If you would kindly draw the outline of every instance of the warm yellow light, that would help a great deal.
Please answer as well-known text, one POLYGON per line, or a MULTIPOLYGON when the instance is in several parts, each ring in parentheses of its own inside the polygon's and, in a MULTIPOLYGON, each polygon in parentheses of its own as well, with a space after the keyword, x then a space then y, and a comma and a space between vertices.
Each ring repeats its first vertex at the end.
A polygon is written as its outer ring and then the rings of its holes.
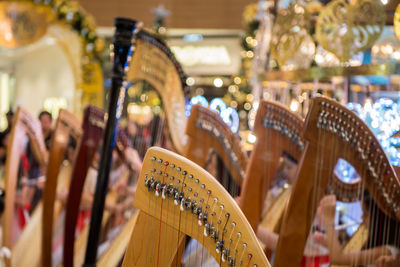
POLYGON ((247 50, 246 55, 248 58, 253 58, 254 57, 254 53, 252 51, 248 51, 247 50))
POLYGON ((251 133, 248 135, 247 141, 248 139, 248 142, 254 144, 255 143, 257 139, 256 136, 251 133))
POLYGON ((294 98, 291 102, 290 107, 291 110, 295 112, 298 111, 299 107, 299 102, 296 100, 294 98))
POLYGON ((235 77, 234 80, 235 85, 236 84, 240 84, 241 82, 241 78, 239 77, 235 77))
POLYGON ((252 94, 248 94, 246 97, 246 100, 250 102, 252 102, 254 98, 252 94))
POLYGON ((189 86, 193 86, 195 83, 195 79, 192 77, 188 77, 186 80, 186 84, 189 86))
POLYGON ((219 87, 218 88, 223 86, 223 82, 221 78, 215 78, 214 81, 215 82, 213 82, 215 87, 219 87))
POLYGON ((231 93, 235 93, 238 89, 239 88, 235 85, 231 85, 228 87, 228 91, 231 93))

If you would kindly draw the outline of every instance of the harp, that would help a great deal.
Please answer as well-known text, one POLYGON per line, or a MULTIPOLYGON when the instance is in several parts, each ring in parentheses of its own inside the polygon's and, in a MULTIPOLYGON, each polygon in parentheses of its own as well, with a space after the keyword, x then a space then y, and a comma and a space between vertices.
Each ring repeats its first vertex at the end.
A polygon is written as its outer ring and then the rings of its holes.
POLYGON ((108 109, 108 117, 105 128, 104 135, 104 141, 101 154, 98 176, 96 183, 96 187, 91 215, 89 233, 84 263, 85 266, 89 266, 96 265, 97 249, 99 242, 99 235, 103 218, 103 214, 111 167, 111 159, 115 144, 116 134, 116 126, 121 115, 126 91, 128 84, 124 79, 127 73, 132 56, 133 51, 135 48, 132 41, 133 34, 136 34, 141 27, 137 21, 124 18, 115 18, 115 31, 113 44, 112 59, 113 62, 112 75, 113 76, 108 109))
POLYGON ((34 266, 45 265, 40 263, 41 250, 41 246, 34 245, 35 242, 42 242, 46 239, 43 236, 50 239, 50 248, 49 255, 51 260, 51 241, 53 225, 53 220, 54 200, 49 200, 47 195, 49 190, 54 189, 54 198, 61 164, 64 159, 65 151, 67 145, 71 134, 72 138, 79 139, 80 131, 78 124, 78 120, 72 114, 65 110, 61 110, 58 117, 55 130, 52 136, 52 144, 49 153, 49 160, 46 172, 46 180, 44 190, 44 196, 35 209, 30 219, 16 242, 12 256, 12 266, 34 266), (52 214, 49 213, 49 208, 51 208, 52 214), (51 225, 51 228, 46 227, 51 225))
POLYGON ((167 266, 173 261, 182 237, 187 235, 199 241, 222 266, 270 266, 255 235, 243 214, 233 199, 219 183, 208 173, 197 165, 182 157, 166 150, 159 148, 150 148, 146 155, 140 176, 135 199, 135 206, 140 210, 124 260, 123 266, 167 266))
POLYGON ((5 207, 2 220, 2 250, 5 256, 5 261, 7 266, 11 266, 12 262, 15 242, 13 239, 13 227, 15 223, 14 215, 18 170, 22 153, 24 149, 23 141, 25 137, 29 137, 31 149, 40 166, 45 167, 47 160, 47 154, 42 135, 41 127, 39 121, 31 116, 28 112, 21 108, 18 108, 14 119, 10 137, 10 142, 7 151, 7 157, 5 171, 5 177, 4 188, 6 192, 5 199, 5 207))
POLYGON ((185 152, 185 147, 187 142, 185 132, 186 125, 185 108, 185 102, 184 91, 186 84, 186 77, 180 65, 169 48, 163 41, 147 32, 144 29, 134 35, 135 43, 135 51, 127 75, 127 81, 131 82, 146 81, 156 90, 160 97, 165 111, 170 137, 175 148, 182 156, 185 152))
MULTIPOLYGON (((89 231, 89 224, 87 224, 84 229, 83 229, 74 243, 74 266, 80 266, 83 264, 85 256, 85 250, 87 246, 89 231)), ((121 128, 117 126, 117 134, 116 143, 115 147, 119 157, 123 163, 127 165, 128 169, 131 170, 128 160, 125 156, 124 152, 126 148, 132 146, 121 128)), ((111 188, 107 193, 106 201, 111 204, 115 204, 118 199, 118 192, 114 191, 111 188)), ((110 211, 104 209, 103 218, 101 224, 101 228, 102 232, 106 231, 105 226, 112 215, 110 211)), ((115 250, 111 249, 110 253, 117 253, 115 250)), ((104 265, 105 266, 115 266, 118 262, 116 264, 104 265)), ((123 176, 117 179, 121 179, 125 176, 121 175, 123 176)), ((120 256, 119 260, 122 258, 120 256)))
POLYGON ((63 262, 64 266, 73 266, 74 252, 75 231, 76 225, 84 182, 89 168, 92 162, 96 150, 103 135, 105 112, 96 107, 91 106, 85 109, 82 128, 83 134, 79 146, 71 177, 67 202, 66 207, 66 211, 64 237, 63 262))
MULTIPOLYGON (((49 154, 49 161, 46 176, 46 183, 44 189, 42 201, 43 203, 43 211, 41 220, 41 260, 41 265, 47 267, 52 267, 52 247, 54 223, 61 208, 61 204, 56 202, 56 193, 59 186, 58 178, 60 171, 60 167, 64 159, 64 157, 71 137, 79 145, 82 133, 81 124, 79 120, 71 113, 66 110, 61 110, 57 120, 55 130, 52 137, 52 141, 49 154)), ((18 266, 27 266, 28 262, 25 264, 21 264, 18 266)), ((32 259, 28 258, 27 260, 31 261, 32 259)), ((33 266, 32 262, 29 263, 33 266)), ((39 255, 40 253, 35 253, 39 255)))
MULTIPOLYGON (((163 41, 143 29, 133 35, 134 41, 134 51, 127 74, 126 80, 131 83, 135 83, 141 81, 145 81, 151 85, 157 92, 161 98, 165 111, 169 133, 173 143, 174 148, 181 153, 185 152, 187 136, 185 134, 186 123, 184 89, 186 82, 186 77, 180 65, 169 48, 163 41)), ((114 265, 119 262, 122 257, 126 247, 131 229, 137 218, 137 213, 131 218, 130 218, 111 246, 100 259, 99 266, 107 266, 114 265)), ((94 255, 92 252, 90 264, 94 264, 94 255)))
MULTIPOLYGON (((323 97, 317 97, 312 100, 310 111, 307 116, 303 134, 306 143, 304 153, 301 160, 301 166, 297 173, 297 180, 293 189, 284 217, 280 233, 275 261, 275 266, 299 266, 301 261, 306 241, 318 203, 327 190, 331 192, 341 192, 341 188, 336 186, 333 178, 333 170, 338 159, 342 158, 349 162, 361 176, 361 184, 366 187, 379 208, 390 217, 400 220, 400 186, 399 181, 393 169, 378 142, 366 125, 353 113, 334 101, 323 97)), ((348 198, 361 195, 359 187, 342 183, 347 187, 348 198)))
MULTIPOLYGON (((227 124, 223 122, 223 121, 217 113, 210 110, 199 105, 194 105, 191 110, 191 114, 187 123, 186 131, 187 139, 187 143, 185 156, 200 166, 205 167, 206 163, 211 151, 214 151, 222 161, 225 167, 229 169, 231 175, 235 182, 235 185, 240 186, 243 181, 248 159, 246 152, 242 150, 239 137, 234 133, 231 130, 227 124)), ((238 195, 238 189, 231 182, 224 179, 220 181, 231 194, 238 195)), ((216 177, 220 180, 221 177, 216 177)))
MULTIPOLYGON (((253 149, 246 172, 239 204, 243 212, 254 230, 256 230, 261 218, 262 208, 265 197, 273 181, 281 155, 285 152, 289 154, 294 158, 299 160, 304 147, 301 135, 301 131, 303 127, 303 119, 278 103, 264 100, 260 103, 254 126, 254 133, 257 138, 256 143, 253 149)), ((271 227, 269 230, 273 231, 279 220, 280 216, 275 214, 275 222, 270 221, 271 227)), ((278 213, 282 213, 281 209, 278 213)))
MULTIPOLYGON (((72 173, 66 209, 64 236, 63 261, 64 266, 74 266, 72 265, 66 265, 77 263, 82 264, 84 256, 84 249, 86 245, 88 233, 88 226, 82 231, 77 240, 75 240, 75 231, 84 184, 90 164, 92 163, 95 151, 97 150, 101 139, 103 135, 105 125, 104 121, 107 115, 103 110, 93 106, 89 106, 85 111, 82 129, 83 133, 81 141, 78 150, 72 173)), ((117 150, 125 148, 129 143, 118 127, 116 146, 117 150)), ((118 151, 119 155, 123 155, 122 151, 118 151)))

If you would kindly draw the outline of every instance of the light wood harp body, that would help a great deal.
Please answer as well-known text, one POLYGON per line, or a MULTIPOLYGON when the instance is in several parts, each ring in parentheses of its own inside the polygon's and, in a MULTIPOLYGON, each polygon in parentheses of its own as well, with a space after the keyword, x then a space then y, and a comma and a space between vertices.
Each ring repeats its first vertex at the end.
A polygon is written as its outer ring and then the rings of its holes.
MULTIPOLYGON (((352 112, 333 100, 321 97, 317 97, 312 100, 309 114, 306 119, 303 135, 305 142, 305 150, 300 163, 300 167, 297 173, 297 180, 294 186, 284 217, 274 263, 276 267, 299 266, 302 258, 305 245, 316 210, 320 200, 327 192, 342 191, 334 178, 333 171, 338 159, 342 158, 351 164, 360 176, 361 181, 381 210, 391 217, 400 219, 400 183, 382 148, 368 127, 352 112)), ((347 188, 348 198, 353 198, 356 192, 351 188, 361 188, 343 183, 341 184, 347 188)), ((358 195, 363 192, 359 189, 358 195)), ((341 197, 346 198, 346 193, 341 197)))
POLYGON ((187 235, 199 241, 211 254, 221 266, 270 266, 251 227, 235 202, 222 186, 209 173, 190 161, 176 154, 160 148, 153 147, 147 152, 139 179, 135 200, 135 206, 140 210, 124 260, 123 266, 169 266, 173 261, 182 237, 187 235))

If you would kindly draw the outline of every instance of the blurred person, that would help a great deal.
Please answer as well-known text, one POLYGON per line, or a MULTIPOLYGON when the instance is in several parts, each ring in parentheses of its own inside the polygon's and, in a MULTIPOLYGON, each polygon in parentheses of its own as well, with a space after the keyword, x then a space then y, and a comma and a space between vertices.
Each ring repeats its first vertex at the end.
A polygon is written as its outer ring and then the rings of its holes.
POLYGON ((46 148, 48 151, 50 147, 50 143, 52 135, 52 114, 47 111, 41 111, 38 116, 41 126, 44 140, 46 147, 46 148))
POLYGON ((329 249, 330 262, 333 264, 357 266, 399 266, 400 248, 400 239, 398 223, 397 221, 389 217, 380 209, 367 190, 365 190, 361 203, 363 212, 362 219, 368 229, 368 238, 366 243, 361 251, 351 252, 345 252, 339 241, 335 228, 336 195, 331 195, 325 196, 321 201, 317 213, 324 226, 325 233, 317 232, 314 234, 314 238, 329 249))
POLYGON ((7 126, 7 127, 4 131, 0 132, 0 166, 5 164, 6 160, 7 146, 8 140, 9 138, 8 137, 11 132, 13 117, 14 117, 14 113, 11 108, 6 114, 7 126))

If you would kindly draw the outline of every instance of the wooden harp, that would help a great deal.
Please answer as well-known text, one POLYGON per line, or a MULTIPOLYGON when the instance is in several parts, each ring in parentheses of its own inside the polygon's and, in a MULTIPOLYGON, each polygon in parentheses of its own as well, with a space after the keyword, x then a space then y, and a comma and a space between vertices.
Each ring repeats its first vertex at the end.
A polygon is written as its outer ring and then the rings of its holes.
MULTIPOLYGON (((215 151, 216 153, 221 159, 225 167, 229 169, 231 175, 237 186, 241 186, 243 181, 248 159, 246 152, 242 149, 239 138, 221 118, 217 113, 209 109, 203 107, 199 105, 196 105, 192 107, 190 116, 186 127, 187 143, 185 156, 197 164, 204 168, 211 151, 215 151)), ((228 181, 219 180, 228 191, 237 191, 229 193, 238 195, 238 190, 229 190, 235 187, 228 181)), ((217 177, 215 178, 219 179, 222 177, 217 177)))
POLYGON ((176 59, 172 52, 162 40, 143 30, 134 35, 135 41, 135 49, 127 75, 127 81, 134 83, 140 81, 145 81, 151 85, 157 92, 161 99, 166 116, 169 133, 174 147, 180 154, 184 155, 187 138, 185 134, 186 124, 187 120, 185 116, 185 101, 184 92, 186 85, 186 77, 181 66, 176 59))
MULTIPOLYGON (((88 106, 85 111, 82 129, 83 129, 82 139, 79 146, 71 177, 71 182, 67 201, 65 223, 64 236, 63 265, 78 263, 82 264, 84 256, 84 249, 86 246, 88 231, 88 226, 82 231, 77 240, 75 240, 75 230, 84 183, 86 178, 87 172, 93 160, 94 153, 98 148, 101 139, 103 135, 104 127, 104 121, 107 116, 103 110, 93 106, 88 106), (66 259, 65 254, 69 255, 72 254, 71 258, 66 259), (71 198, 73 201, 69 202, 71 198)), ((125 135, 121 133, 121 129, 117 127, 117 133, 116 148, 119 154, 122 158, 123 152, 119 149, 124 149, 129 143, 125 135)))
POLYGON ((74 252, 75 231, 83 187, 87 174, 89 168, 92 162, 96 150, 103 135, 105 114, 103 110, 93 106, 90 106, 85 109, 82 128, 83 132, 82 138, 78 148, 77 156, 73 168, 66 207, 66 211, 64 235, 63 262, 63 266, 73 266, 74 252))
MULTIPOLYGON (((56 219, 55 216, 58 212, 54 209, 60 209, 61 205, 56 203, 56 195, 59 182, 58 178, 60 171, 60 167, 65 157, 66 150, 70 140, 73 139, 79 147, 82 131, 81 124, 78 118, 66 110, 61 110, 59 113, 54 132, 52 138, 49 155, 49 162, 46 175, 46 181, 42 197, 43 206, 41 236, 41 265, 45 267, 52 267, 52 247, 54 223, 56 219)), ((77 154, 77 149, 75 152, 75 158, 77 154)), ((27 266, 25 264, 18 266, 27 266)), ((29 258, 27 260, 32 261, 29 258)))
MULTIPOLYGON (((187 121, 185 115, 185 102, 184 91, 186 84, 186 76, 183 71, 181 66, 167 45, 160 39, 143 29, 133 36, 135 40, 135 47, 132 59, 128 70, 127 77, 128 81, 134 83, 141 81, 145 81, 151 85, 157 92, 161 98, 163 106, 165 110, 169 132, 174 148, 185 156, 186 151, 187 139, 185 131, 187 121)), ((137 219, 137 213, 135 213, 128 221, 111 245, 111 246, 99 260, 98 266, 108 266, 117 264, 122 257, 128 243, 131 230, 137 219)))
MULTIPOLYGON (((78 237, 74 243, 74 266, 80 266, 83 264, 85 256, 85 250, 87 246, 89 231, 90 224, 87 224, 78 237)), ((130 142, 125 134, 121 128, 117 125, 117 136, 115 148, 117 152, 119 157, 123 163, 127 165, 128 169, 131 168, 126 157, 124 153, 127 147, 131 147, 130 142)), ((111 190, 107 192, 106 201, 109 203, 115 204, 118 199, 118 193, 111 190)), ((111 214, 108 210, 104 210, 103 214, 103 218, 101 224, 101 229, 104 230, 104 227, 107 223, 111 215, 111 214)), ((109 252, 107 248, 108 253, 119 253, 112 250, 109 252)), ((105 266, 113 266, 112 264, 110 265, 102 265, 105 266)), ((119 260, 123 257, 121 256, 119 260)))
POLYGON ((163 149, 154 147, 148 150, 139 179, 135 201, 135 206, 140 210, 124 260, 123 266, 169 266, 175 257, 181 238, 186 235, 196 239, 201 243, 221 266, 270 266, 251 227, 235 202, 222 186, 209 173, 190 161, 176 154, 163 149))
POLYGON ((254 230, 256 230, 261 218, 262 209, 265 197, 272 184, 278 166, 279 160, 284 152, 289 154, 298 161, 300 159, 304 146, 301 136, 303 127, 303 119, 285 107, 275 102, 263 100, 259 106, 254 126, 254 133, 257 138, 254 148, 251 154, 244 181, 241 195, 239 205, 254 230))
POLYGON ((311 223, 314 217, 318 203, 329 187, 331 191, 339 190, 332 181, 334 167, 338 159, 342 158, 349 162, 360 175, 363 183, 380 209, 392 218, 400 219, 400 183, 393 169, 374 135, 362 121, 353 113, 333 100, 321 97, 317 97, 312 100, 310 110, 307 116, 303 134, 306 141, 305 150, 301 160, 301 166, 297 173, 297 180, 295 184, 285 213, 278 243, 277 251, 274 262, 276 266, 300 266, 307 237, 310 231, 311 223))
POLYGON ((13 251, 15 242, 13 239, 13 227, 15 223, 14 217, 15 205, 15 201, 18 171, 22 152, 23 152, 24 148, 22 140, 26 137, 29 137, 31 149, 40 166, 44 167, 47 162, 47 152, 44 143, 40 123, 37 119, 33 118, 28 112, 21 108, 18 108, 13 123, 12 129, 10 135, 10 140, 9 145, 7 148, 7 157, 5 171, 5 181, 4 188, 6 193, 5 198, 5 207, 2 220, 2 249, 4 253, 6 265, 11 267, 13 256, 13 251))

